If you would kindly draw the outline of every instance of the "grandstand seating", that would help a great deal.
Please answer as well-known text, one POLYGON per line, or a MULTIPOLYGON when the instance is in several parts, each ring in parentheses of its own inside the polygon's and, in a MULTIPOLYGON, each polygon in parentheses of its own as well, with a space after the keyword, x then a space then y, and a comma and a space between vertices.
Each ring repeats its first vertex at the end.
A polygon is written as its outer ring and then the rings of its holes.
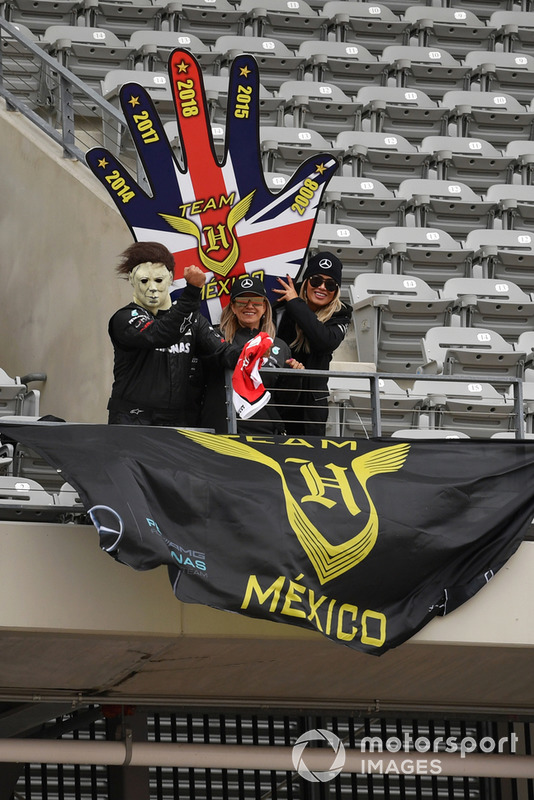
POLYGON ((242 12, 227 0, 179 0, 179 2, 167 2, 163 0, 162 23, 168 26, 169 30, 187 34, 193 34, 210 46, 222 35, 237 35, 241 30, 242 12))
POLYGON ((373 237, 378 229, 386 225, 394 226, 403 222, 405 203, 401 196, 397 196, 380 182, 366 178, 357 178, 346 176, 334 176, 325 191, 323 202, 326 214, 326 221, 340 225, 346 224, 355 227, 366 236, 373 237))
POLYGON ((387 77, 384 64, 365 47, 360 44, 330 41, 317 41, 311 40, 300 44, 298 54, 303 60, 303 66, 305 74, 310 74, 313 80, 335 84, 347 94, 355 95, 357 90, 370 83, 383 84, 387 77))
POLYGON ((365 86, 357 92, 356 99, 362 106, 362 119, 368 121, 371 131, 383 132, 406 137, 413 143, 419 143, 425 136, 445 134, 447 129, 449 113, 444 100, 442 105, 434 101, 424 92, 400 87, 365 86))
POLYGON ((514 346, 498 334, 488 329, 480 328, 446 327, 435 327, 428 330, 422 338, 423 364, 416 370, 420 373, 473 376, 483 381, 490 379, 497 385, 499 377, 523 377, 525 360, 525 352, 514 350, 514 346))
POLYGON ((427 169, 428 154, 422 153, 417 147, 402 136, 378 132, 353 132, 341 131, 334 141, 334 146, 341 150, 341 157, 343 165, 347 165, 354 176, 371 178, 381 182, 389 189, 395 189, 403 179, 424 177, 427 169))
POLYGON ((490 15, 489 23, 494 30, 495 41, 501 44, 505 52, 519 52, 534 55, 534 20, 532 16, 531 9, 518 11, 516 10, 496 10, 490 15))
POLYGON ((388 76, 394 79, 397 86, 423 91, 433 100, 440 100, 446 91, 468 89, 471 67, 466 63, 462 63, 445 50, 428 47, 408 45, 392 45, 384 48, 380 60, 387 65, 388 76))
POLYGON ((473 84, 479 83, 480 91, 489 92, 506 93, 514 96, 516 100, 526 105, 530 103, 534 92, 534 56, 523 53, 477 51, 467 53, 464 62, 470 69, 470 77, 473 84))
POLYGON ((532 139, 534 132, 534 106, 526 107, 511 95, 498 92, 452 91, 444 93, 442 103, 450 109, 450 120, 455 123, 457 135, 469 137, 482 137, 497 147, 506 146, 511 139, 532 139))
POLYGON ((430 136, 424 138, 420 145, 420 150, 427 154, 427 161, 429 168, 435 170, 437 179, 458 181, 467 184, 476 192, 485 192, 492 184, 511 182, 513 175, 516 159, 512 153, 504 154, 491 143, 482 139, 466 137, 446 136, 430 136))
POLYGON ((327 31, 336 41, 349 42, 354 42, 365 47, 374 55, 378 55, 390 44, 409 44, 410 21, 393 13, 387 5, 373 4, 348 0, 329 0, 324 4, 322 12, 326 20, 327 31))
POLYGON ((274 38, 295 49, 304 41, 315 38, 321 38, 321 30, 326 22, 320 14, 309 6, 305 0, 241 0, 238 6, 239 12, 242 16, 240 32, 267 38, 274 38))
POLYGON ((452 430, 470 438, 486 438, 498 432, 505 432, 513 428, 515 421, 515 411, 513 403, 488 382, 462 382, 451 380, 438 381, 419 380, 415 381, 411 390, 412 396, 419 397, 421 412, 427 415, 430 435, 433 431, 440 431, 444 434, 452 430))
POLYGON ((403 18, 410 23, 411 34, 416 37, 419 45, 439 49, 443 48, 455 58, 463 58, 469 51, 492 49, 494 31, 493 27, 477 17, 475 13, 469 10, 432 6, 412 5, 405 10, 403 18))
POLYGON ((528 231, 514 230, 484 230, 478 229, 470 232, 465 241, 466 248, 470 249, 473 253, 473 263, 480 267, 481 276, 515 283, 526 292, 534 291, 534 235, 528 231))
POLYGON ((435 227, 457 238, 463 239, 474 228, 491 227, 498 208, 495 202, 487 198, 483 200, 466 184, 453 181, 428 179, 407 179, 399 185, 397 196, 405 200, 407 215, 413 214, 417 227, 435 227))
POLYGON ((337 153, 328 141, 316 131, 311 129, 279 127, 260 127, 260 143, 262 154, 264 170, 270 172, 280 172, 284 174, 292 174, 297 167, 308 157, 331 150, 334 157, 337 153))
POLYGON ((85 15, 89 25, 104 28, 113 32, 120 38, 127 39, 135 32, 145 31, 146 33, 159 29, 161 25, 161 8, 149 0, 129 0, 129 2, 118 2, 111 0, 98 0, 94 3, 88 2, 89 8, 85 15))
POLYGON ((454 313, 459 313, 462 326, 488 328, 499 334, 507 341, 516 342, 523 331, 534 329, 534 302, 530 296, 513 283, 500 281, 489 278, 459 278, 448 280, 443 287, 442 296, 448 299, 456 299, 454 313))
POLYGON ((385 227, 378 230, 374 242, 382 246, 386 251, 386 259, 390 262, 392 272, 402 275, 411 276, 422 279, 433 288, 441 288, 445 281, 453 277, 470 277, 473 255, 471 251, 444 231, 434 228, 400 226, 395 228, 385 227))
POLYGON ((304 69, 305 59, 301 54, 297 55, 279 40, 244 35, 238 36, 220 36, 212 47, 217 56, 221 74, 227 74, 231 63, 236 55, 244 52, 253 54, 258 63, 262 85, 270 91, 276 91, 282 83, 290 78, 296 80, 301 78, 304 69))
POLYGON ((517 229, 529 231, 534 231, 534 186, 503 184, 497 184, 489 187, 486 193, 486 199, 498 203, 498 215, 502 221, 503 229, 517 229))
POLYGON ((410 278, 400 275, 374 274, 363 274, 357 276, 349 289, 350 299, 352 304, 357 348, 360 360, 375 363, 379 372, 393 372, 413 374, 424 361, 421 349, 421 338, 429 329, 450 324, 453 303, 446 299, 441 299, 440 295, 419 278, 410 278))
POLYGON ((40 35, 51 25, 76 25, 77 18, 83 4, 78 0, 43 0, 39 2, 32 0, 8 0, 6 17, 13 23, 21 24, 31 30, 34 35, 40 35))
POLYGON ((326 83, 304 80, 302 81, 286 81, 281 84, 278 91, 278 95, 283 101, 282 115, 281 123, 288 117, 289 123, 298 128, 312 128, 328 139, 334 139, 342 126, 343 130, 354 130, 360 128, 361 106, 352 100, 337 86, 326 83))

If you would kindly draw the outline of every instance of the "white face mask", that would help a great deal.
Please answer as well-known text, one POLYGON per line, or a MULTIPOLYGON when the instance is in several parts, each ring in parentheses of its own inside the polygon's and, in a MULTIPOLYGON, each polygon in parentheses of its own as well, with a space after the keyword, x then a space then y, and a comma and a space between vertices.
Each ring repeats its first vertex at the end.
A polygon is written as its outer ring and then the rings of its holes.
POLYGON ((155 314, 160 310, 170 309, 172 302, 170 296, 170 287, 173 281, 173 275, 162 263, 145 262, 135 267, 129 275, 129 280, 134 290, 134 302, 155 314))

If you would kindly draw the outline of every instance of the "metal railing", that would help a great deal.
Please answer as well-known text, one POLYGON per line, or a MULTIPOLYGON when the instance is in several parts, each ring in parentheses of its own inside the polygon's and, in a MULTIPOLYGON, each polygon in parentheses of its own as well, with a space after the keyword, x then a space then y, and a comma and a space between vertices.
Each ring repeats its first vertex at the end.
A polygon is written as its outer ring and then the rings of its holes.
MULTIPOLYGON (((365 437, 379 437, 383 434, 381 387, 383 381, 398 381, 402 385, 419 381, 442 383, 462 383, 479 385, 481 381, 490 385, 497 382, 501 388, 509 387, 513 396, 506 401, 503 392, 503 406, 500 410, 508 430, 514 432, 516 438, 524 438, 526 431, 525 422, 522 378, 516 377, 499 377, 497 381, 492 375, 484 379, 479 376, 418 374, 392 373, 306 370, 305 376, 326 379, 341 379, 346 383, 345 398, 341 398, 339 390, 337 401, 334 392, 330 391, 328 399, 322 407, 327 416, 327 431, 329 436, 347 437, 344 422, 346 403, 349 399, 351 382, 355 379, 367 381, 369 385, 369 424, 361 423, 361 434, 365 437)), ((227 396, 228 432, 233 435, 239 431, 239 423, 232 400, 231 382, 227 378, 227 396)), ((299 381, 303 373, 295 370, 274 368, 263 371, 263 375, 279 375, 299 381)), ((284 392, 290 393, 292 389, 280 389, 275 391, 279 399, 275 405, 282 421, 289 419, 286 412, 288 407, 283 398, 284 392)), ((439 428, 439 413, 430 414, 430 423, 426 426, 429 430, 439 428)), ((259 423, 269 424, 270 417, 260 411, 252 419, 259 423)), ((429 409, 422 404, 417 409, 415 403, 413 418, 429 409)), ((298 415, 291 414, 291 419, 299 422, 298 415)), ((412 424, 407 427, 418 428, 418 425, 412 424)), ((316 409, 319 405, 310 399, 316 409)), ((310 394, 315 390, 307 390, 310 394)), ((306 389, 302 394, 306 395, 306 389)))
POLYGON ((104 144, 106 138, 119 140, 128 133, 124 117, 120 111, 53 57, 49 55, 36 43, 20 32, 16 25, 0 17, 0 96, 5 99, 8 110, 20 112, 46 135, 62 147, 64 156, 85 163, 85 152, 90 147, 104 144))

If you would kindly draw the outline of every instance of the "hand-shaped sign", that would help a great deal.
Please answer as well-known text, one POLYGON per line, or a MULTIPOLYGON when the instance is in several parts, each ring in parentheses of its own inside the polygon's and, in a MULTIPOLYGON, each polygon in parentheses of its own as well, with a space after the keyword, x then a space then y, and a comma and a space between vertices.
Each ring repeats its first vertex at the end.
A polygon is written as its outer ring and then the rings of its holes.
POLYGON ((263 279, 268 292, 277 285, 276 276, 297 276, 309 243, 323 192, 338 164, 332 154, 324 153, 304 161, 279 194, 272 194, 264 182, 259 139, 259 80, 257 64, 251 55, 240 55, 233 61, 229 81, 225 157, 220 164, 215 154, 201 73, 198 63, 188 51, 174 50, 169 60, 169 72, 181 139, 184 164, 178 164, 148 93, 136 83, 128 83, 121 88, 121 105, 151 189, 151 196, 144 191, 110 152, 102 148, 91 149, 86 156, 88 165, 112 197, 137 241, 159 241, 176 255, 175 289, 184 287, 183 268, 195 262, 207 272, 207 281, 203 291, 203 313, 217 323, 222 308, 228 303, 230 288, 236 275, 248 272, 263 279))

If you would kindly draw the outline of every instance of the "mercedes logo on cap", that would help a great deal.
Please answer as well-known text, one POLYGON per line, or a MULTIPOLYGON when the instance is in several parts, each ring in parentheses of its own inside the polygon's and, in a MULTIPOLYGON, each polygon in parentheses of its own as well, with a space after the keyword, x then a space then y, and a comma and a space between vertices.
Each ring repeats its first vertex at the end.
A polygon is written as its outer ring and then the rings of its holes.
POLYGON ((331 260, 324 258, 319 261, 319 266, 323 269, 329 269, 333 266, 331 260))
POLYGON ((246 278, 242 280, 240 286, 243 288, 249 288, 253 286, 253 282, 250 278, 246 278))

